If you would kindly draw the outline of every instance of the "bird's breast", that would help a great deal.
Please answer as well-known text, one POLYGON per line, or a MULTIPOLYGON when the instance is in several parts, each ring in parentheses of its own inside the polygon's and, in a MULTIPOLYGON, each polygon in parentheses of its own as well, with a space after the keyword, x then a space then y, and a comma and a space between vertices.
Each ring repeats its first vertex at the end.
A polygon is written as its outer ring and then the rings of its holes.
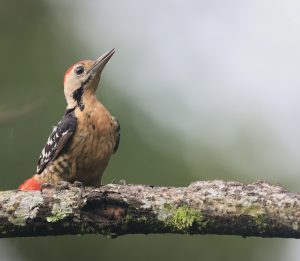
MULTIPOLYGON (((76 161, 76 176, 77 180, 85 181, 83 182, 88 185, 90 180, 101 180, 101 177, 109 161, 110 157, 113 153, 116 142, 115 135, 117 130, 116 121, 105 107, 101 103, 96 103, 91 106, 85 106, 84 111, 76 110, 75 114, 78 120, 76 131, 73 140, 72 145, 70 148, 73 152, 77 150, 77 153, 72 153, 72 155, 77 155, 76 161)), ((95 182, 91 182, 93 186, 95 182)))

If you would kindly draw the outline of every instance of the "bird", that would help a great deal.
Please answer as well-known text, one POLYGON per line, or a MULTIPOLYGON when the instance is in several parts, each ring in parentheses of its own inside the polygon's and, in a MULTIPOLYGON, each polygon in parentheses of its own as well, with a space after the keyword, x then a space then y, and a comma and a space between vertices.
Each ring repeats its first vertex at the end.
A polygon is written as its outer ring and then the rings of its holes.
POLYGON ((64 94, 67 105, 65 112, 62 118, 53 129, 39 157, 37 167, 36 173, 17 188, 20 190, 26 191, 31 190, 41 190, 43 184, 51 184, 56 185, 62 182, 78 182, 86 186, 94 186, 101 185, 101 179, 112 155, 117 151, 120 140, 120 125, 118 121, 96 97, 96 91, 98 87, 103 69, 115 52, 114 48, 95 60, 82 60, 72 65, 66 72, 64 76, 64 94))

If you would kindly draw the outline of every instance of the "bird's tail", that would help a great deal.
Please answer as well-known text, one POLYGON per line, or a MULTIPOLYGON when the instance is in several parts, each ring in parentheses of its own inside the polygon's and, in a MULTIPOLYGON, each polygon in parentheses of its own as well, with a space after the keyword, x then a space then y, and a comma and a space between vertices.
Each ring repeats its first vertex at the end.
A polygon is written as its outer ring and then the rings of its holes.
POLYGON ((17 188, 20 190, 25 191, 40 190, 41 188, 42 182, 37 179, 36 179, 35 175, 30 178, 26 180, 24 180, 26 181, 17 188))

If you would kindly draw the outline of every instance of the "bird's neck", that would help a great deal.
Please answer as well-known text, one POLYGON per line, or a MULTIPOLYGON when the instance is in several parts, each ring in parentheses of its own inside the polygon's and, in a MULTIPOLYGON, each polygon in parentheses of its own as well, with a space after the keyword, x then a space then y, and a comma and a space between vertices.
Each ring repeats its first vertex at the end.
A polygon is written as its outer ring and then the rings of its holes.
POLYGON ((96 102, 98 102, 98 100, 96 96, 95 91, 90 89, 88 89, 83 93, 82 98, 82 100, 84 104, 89 105, 87 104, 92 104, 96 102))
POLYGON ((86 89, 88 90, 84 90, 84 92, 80 93, 80 90, 78 93, 70 95, 71 96, 66 97, 67 103, 67 110, 72 109, 76 107, 80 107, 78 108, 83 111, 84 110, 86 106, 94 106, 92 105, 96 102, 99 102, 96 96, 95 91, 91 89, 86 89))

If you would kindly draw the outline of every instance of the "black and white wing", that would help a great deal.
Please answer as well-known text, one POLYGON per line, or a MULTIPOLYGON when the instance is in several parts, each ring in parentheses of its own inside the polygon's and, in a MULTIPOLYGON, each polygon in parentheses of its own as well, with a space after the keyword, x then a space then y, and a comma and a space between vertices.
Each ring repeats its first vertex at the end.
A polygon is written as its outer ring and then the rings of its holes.
POLYGON ((39 174, 45 169, 49 162, 53 161, 59 154, 67 144, 70 139, 73 135, 76 129, 77 124, 77 120, 74 113, 74 110, 68 110, 65 114, 60 122, 55 126, 46 143, 42 151, 38 161, 37 168, 37 173, 39 174))

